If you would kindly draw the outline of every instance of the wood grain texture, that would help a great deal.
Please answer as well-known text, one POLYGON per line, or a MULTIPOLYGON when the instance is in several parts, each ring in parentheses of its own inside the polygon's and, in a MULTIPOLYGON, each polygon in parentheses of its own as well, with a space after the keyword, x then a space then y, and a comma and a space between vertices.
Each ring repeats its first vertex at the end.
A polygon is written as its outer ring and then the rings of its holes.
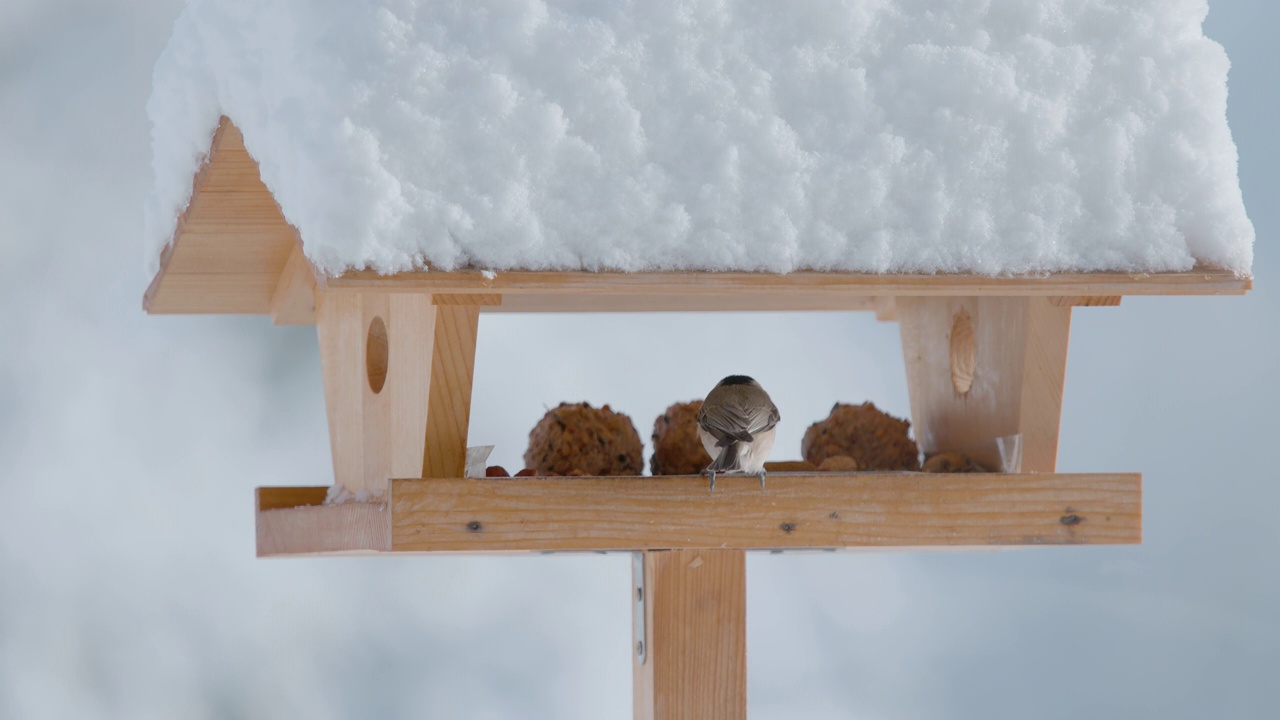
POLYGON ((594 294, 587 298, 570 293, 558 294, 529 294, 513 293, 505 295, 500 306, 484 306, 481 312, 522 313, 555 312, 591 313, 608 312, 739 312, 762 311, 772 312, 791 311, 879 311, 880 307, 873 296, 814 292, 781 295, 773 294, 753 295, 654 295, 594 294))
POLYGON ((305 256, 299 243, 295 242, 277 282, 271 304, 271 316, 274 325, 314 325, 316 321, 316 282, 314 270, 305 256))
POLYGON ((444 295, 438 294, 431 297, 434 305, 456 305, 490 307, 500 306, 504 302, 501 294, 474 294, 444 295))
POLYGON ((1059 307, 1112 307, 1121 305, 1121 296, 1054 296, 1049 298, 1050 304, 1059 307))
POLYGON ((437 305, 430 369, 430 391, 421 478, 462 477, 464 471, 479 314, 479 306, 437 305))
POLYGON ((951 298, 898 298, 899 321, 911 406, 911 417, 916 441, 926 454, 948 450, 963 450, 988 467, 997 467, 998 459, 990 442, 999 437, 1022 435, 1022 471, 1052 472, 1055 468, 1071 309, 1053 305, 1047 297, 955 297, 951 298), (964 357, 963 383, 957 384, 957 362, 953 350, 958 339, 972 346, 973 358, 964 357), (967 337, 956 339, 957 328, 962 328, 967 337))
POLYGON ((259 512, 266 510, 295 508, 293 507, 322 505, 327 496, 328 487, 294 486, 270 487, 257 488, 255 493, 256 509, 259 512))
POLYGON ((258 557, 362 554, 385 552, 390 550, 389 514, 386 504, 362 503, 353 502, 337 505, 304 505, 288 508, 261 510, 256 515, 256 544, 258 557))
POLYGON ((700 550, 646 551, 644 561, 646 603, 647 661, 633 666, 634 717, 649 720, 745 720, 747 713, 746 599, 745 552, 738 550, 700 550))
POLYGON ((1026 346, 1024 353, 1019 418, 1019 428, 1022 435, 1022 472, 1053 472, 1056 467, 1071 321, 1071 308, 1054 306, 1042 298, 1030 298, 1028 302, 1028 322, 1026 346))
POLYGON ((242 134, 224 117, 212 140, 208 158, 193 180, 192 200, 179 219, 172 244, 162 254, 161 267, 144 296, 144 309, 151 313, 211 313, 270 314, 278 282, 295 241, 295 231, 284 218, 273 196, 260 179, 257 162, 246 151, 242 134))
POLYGON ((899 296, 1100 296, 1133 295, 1239 295, 1251 288, 1251 280, 1226 271, 1207 267, 1184 272, 1144 274, 1116 273, 1063 273, 1038 276, 981 276, 957 274, 914 275, 799 271, 783 275, 753 272, 560 272, 504 271, 489 279, 475 271, 444 272, 440 271, 410 272, 387 276, 367 271, 352 272, 324 280, 329 290, 355 290, 376 288, 387 291, 516 295, 578 293, 584 306, 590 305, 591 295, 760 296, 800 295, 899 296))
POLYGON ((598 478, 570 477, 545 478, 396 480, 392 484, 392 548, 397 551, 446 551, 465 552, 623 550, 684 548, 767 549, 1138 543, 1141 539, 1141 476, 1136 474, 975 474, 965 475, 901 474, 773 473, 763 491, 754 477, 719 478, 714 494, 708 492, 706 479, 695 476, 598 478))
POLYGON ((335 482, 354 492, 362 490, 383 494, 391 477, 422 477, 428 418, 428 404, 437 310, 428 296, 378 293, 342 294, 321 293, 317 320, 335 482), (386 342, 375 359, 370 354, 370 327, 384 328, 386 342), (370 360, 377 359, 378 375, 385 377, 377 391, 371 381, 370 360))

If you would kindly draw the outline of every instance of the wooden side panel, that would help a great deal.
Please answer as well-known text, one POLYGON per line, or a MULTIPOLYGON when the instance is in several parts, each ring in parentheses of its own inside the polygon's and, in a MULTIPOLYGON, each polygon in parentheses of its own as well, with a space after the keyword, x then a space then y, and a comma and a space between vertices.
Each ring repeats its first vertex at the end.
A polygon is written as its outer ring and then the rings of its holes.
POLYGON ((1043 298, 1031 298, 1028 302, 1028 325, 1019 416, 1019 427, 1023 437, 1021 471, 1026 472, 1054 472, 1056 465, 1071 320, 1071 308, 1054 306, 1043 298))
POLYGON ((317 318, 317 330, 335 483, 356 491, 367 489, 364 471, 364 434, 365 350, 366 330, 362 314, 362 296, 358 294, 327 294, 320 295, 317 318))
POLYGON ((998 461, 990 444, 995 438, 1022 435, 1022 471, 1052 472, 1055 467, 1071 308, 1054 305, 1047 297, 1004 298, 990 297, 918 298, 898 298, 897 305, 915 436, 923 452, 964 449, 990 465, 998 461))
POLYGON ((1141 477, 1135 474, 1068 475, 1047 473, 938 475, 918 473, 773 473, 763 491, 754 477, 722 477, 711 494, 705 478, 690 476, 395 480, 392 484, 392 544, 395 551, 452 552, 561 551, 722 548, 753 549, 1084 544, 1127 544, 1141 541, 1141 477))
POLYGON ((240 131, 224 117, 211 144, 209 159, 194 180, 192 199, 180 218, 174 240, 162 257, 161 268, 144 297, 144 308, 151 313, 226 313, 271 314, 277 285, 295 242, 295 231, 286 221, 272 195, 260 179, 257 162, 248 154, 240 131))
POLYGON ((340 294, 322 293, 317 324, 336 483, 356 492, 383 494, 391 477, 422 477, 432 359, 432 340, 436 327, 436 308, 425 295, 394 296, 383 293, 340 294))
POLYGON ((461 477, 465 469, 465 458, 479 315, 479 307, 442 304, 436 306, 436 319, 430 367, 430 396, 421 476, 434 478, 461 477))
POLYGON ((644 560, 646 603, 647 650, 644 664, 635 663, 633 675, 635 717, 656 720, 745 720, 747 714, 746 609, 745 552, 738 550, 677 550, 646 552, 644 560))

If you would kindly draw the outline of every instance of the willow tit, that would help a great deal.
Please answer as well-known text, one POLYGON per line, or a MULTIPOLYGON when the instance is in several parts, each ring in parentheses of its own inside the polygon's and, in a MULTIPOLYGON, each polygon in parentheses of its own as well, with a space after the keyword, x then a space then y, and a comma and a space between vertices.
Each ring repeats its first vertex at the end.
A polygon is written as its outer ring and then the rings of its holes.
POLYGON ((731 375, 720 381, 707 396, 697 414, 698 436, 707 452, 714 459, 707 469, 713 491, 717 473, 754 474, 758 476, 763 489, 765 481, 764 463, 774 443, 776 425, 780 418, 779 411, 763 388, 752 378, 741 375, 731 375))

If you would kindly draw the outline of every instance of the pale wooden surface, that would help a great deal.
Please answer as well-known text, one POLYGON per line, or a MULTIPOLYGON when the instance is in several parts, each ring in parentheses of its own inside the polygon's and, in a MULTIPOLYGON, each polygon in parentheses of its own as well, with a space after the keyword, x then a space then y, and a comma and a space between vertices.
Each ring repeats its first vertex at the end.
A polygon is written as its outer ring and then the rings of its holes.
POLYGON ((383 494, 391 476, 422 477, 427 432, 429 386, 432 375, 432 339, 436 329, 437 308, 426 295, 375 293, 341 294, 321 293, 317 329, 320 348, 335 481, 353 492, 364 490, 383 494), (377 359, 385 361, 385 380, 377 393, 371 384, 369 330, 378 318, 386 331, 385 355, 377 359))
POLYGON ((379 553, 390 551, 389 512, 385 504, 353 503, 335 505, 302 505, 297 507, 261 510, 256 515, 257 557, 379 553))
POLYGON ((1053 472, 1056 467, 1072 311, 1070 307, 1057 307, 1041 298, 1030 298, 1028 302, 1028 317, 1027 340, 1023 361, 1022 382, 1019 417, 1019 430, 1022 435, 1022 472, 1053 472))
POLYGON ((745 295, 642 295, 610 294, 592 295, 587 299, 571 294, 531 294, 511 293, 503 296, 500 305, 482 307, 482 312, 522 313, 553 312, 595 313, 602 312, 703 312, 866 311, 875 310, 881 319, 893 319, 880 314, 882 306, 891 310, 892 298, 879 298, 872 296, 814 292, 804 293, 745 295))
POLYGON ((1049 298, 1051 304, 1058 307, 1110 307, 1119 306, 1122 300, 1121 296, 1056 296, 1049 298))
MULTIPOLYGON (((1048 297, 958 297, 950 298, 898 298, 897 306, 915 438, 924 453, 966 449, 999 437, 1022 434, 1022 472, 1053 472, 1055 467, 1070 323, 1071 306, 1056 306, 1048 297)), ((990 464, 996 459, 977 450, 971 452, 979 462, 990 464)))
POLYGON ((754 477, 721 477, 712 495, 705 478, 692 476, 601 478, 563 477, 548 478, 395 480, 392 485, 392 544, 395 551, 451 551, 474 552, 696 548, 764 549, 1138 543, 1141 539, 1141 476, 1136 474, 975 474, 959 475, 903 474, 772 473, 763 492, 754 477))
POLYGON ((701 550, 646 551, 644 561, 646 602, 647 658, 643 666, 633 661, 634 717, 649 720, 745 720, 747 713, 746 602, 745 553, 738 550, 701 550))
POLYGON ((660 295, 733 297, 758 295, 857 296, 1068 296, 1169 295, 1237 295, 1249 290, 1252 281, 1221 270, 1205 268, 1184 272, 1145 274, 1115 273, 1066 273, 1037 276, 912 275, 797 271, 786 275, 746 272, 561 272, 503 271, 490 280, 477 271, 436 271, 410 272, 387 276, 368 271, 358 271, 322 280, 326 288, 333 291, 374 289, 409 292, 504 294, 570 294, 578 297, 583 307, 589 306, 593 295, 660 295))
POLYGON ((300 244, 295 241, 279 278, 272 298, 271 309, 272 322, 276 325, 314 325, 316 321, 316 281, 313 269, 303 253, 300 244))
POLYGON ((258 165, 246 151, 240 131, 224 118, 213 138, 209 159, 194 179, 192 201, 179 219, 175 242, 162 255, 161 268, 144 296, 144 308, 151 313, 209 313, 270 314, 278 282, 294 243, 294 230, 286 221, 272 195, 259 178, 258 165))
POLYGON ((430 392, 421 473, 412 476, 437 478, 462 476, 464 471, 478 325, 479 307, 450 304, 436 305, 436 318, 430 368, 430 392))

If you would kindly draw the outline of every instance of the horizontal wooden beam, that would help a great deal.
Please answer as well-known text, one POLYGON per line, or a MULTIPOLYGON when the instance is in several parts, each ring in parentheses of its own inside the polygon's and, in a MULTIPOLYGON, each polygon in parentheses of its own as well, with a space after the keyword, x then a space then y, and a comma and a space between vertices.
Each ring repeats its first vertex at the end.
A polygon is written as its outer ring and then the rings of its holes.
POLYGON ((771 473, 762 491, 755 477, 721 477, 712 494, 704 477, 557 477, 394 480, 389 510, 362 510, 358 517, 337 517, 346 508, 386 507, 356 503, 323 507, 324 488, 262 488, 258 490, 259 555, 353 552, 470 552, 474 553, 715 548, 752 549, 908 548, 1085 544, 1131 544, 1141 542, 1141 475, 1128 473, 1079 474, 771 473), (369 534, 372 520, 387 523, 385 548, 380 534, 369 534), (275 543, 264 552, 264 531, 275 543))
POLYGON ((1141 539, 1141 477, 1136 474, 838 474, 772 473, 763 491, 755 477, 720 478, 713 493, 704 477, 573 477, 490 479, 398 480, 392 482, 392 548, 396 551, 466 551, 471 552, 693 548, 769 549, 1138 543, 1141 539))
POLYGON ((483 313, 537 313, 664 312, 695 312, 876 311, 882 306, 877 300, 892 302, 892 298, 878 298, 874 296, 824 293, 815 292, 780 295, 676 295, 650 294, 617 294, 581 296, 573 293, 511 293, 503 295, 501 304, 480 307, 483 313))
POLYGON ((976 295, 1078 297, 1137 295, 1239 295, 1251 288, 1251 279, 1239 277, 1227 270, 1199 268, 1184 272, 1142 274, 1107 272, 992 277, 963 274, 936 274, 930 275, 812 272, 803 271, 784 274, 748 272, 499 272, 490 277, 478 271, 444 272, 440 271, 410 272, 386 276, 367 271, 351 272, 321 281, 329 291, 377 289, 389 291, 521 295, 568 293, 580 294, 583 307, 596 302, 595 295, 690 297, 709 296, 729 297, 746 296, 759 303, 761 297, 783 297, 791 295, 872 297, 879 296, 972 296, 976 295))

